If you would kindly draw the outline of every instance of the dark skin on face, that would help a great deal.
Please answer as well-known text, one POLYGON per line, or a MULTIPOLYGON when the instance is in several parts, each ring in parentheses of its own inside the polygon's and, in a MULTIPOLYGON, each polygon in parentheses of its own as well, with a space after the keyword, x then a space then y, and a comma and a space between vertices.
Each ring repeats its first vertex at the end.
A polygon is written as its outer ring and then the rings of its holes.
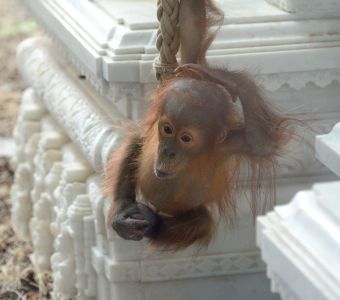
POLYGON ((162 178, 172 178, 186 167, 194 157, 206 152, 219 138, 221 143, 222 132, 217 134, 216 129, 217 127, 219 132, 225 129, 221 126, 219 129, 218 119, 223 124, 223 115, 219 116, 219 111, 227 108, 224 103, 220 103, 219 99, 224 96, 228 97, 228 94, 220 88, 215 89, 213 94, 207 93, 209 84, 192 79, 188 80, 186 79, 175 82, 166 98, 164 106, 158 122, 158 132, 159 140, 158 155, 154 170, 157 177, 162 178), (206 118, 209 113, 210 119, 206 118))
POLYGON ((210 0, 181 0, 180 21, 188 26, 180 26, 182 62, 187 63, 179 68, 173 76, 166 81, 156 90, 151 107, 140 127, 136 127, 126 141, 112 157, 106 169, 105 180, 105 195, 114 195, 108 221, 118 235, 125 239, 140 240, 144 237, 148 237, 151 245, 168 250, 177 250, 185 248, 194 243, 207 245, 213 236, 218 220, 211 212, 212 207, 217 207, 221 217, 231 220, 236 216, 236 190, 239 180, 241 162, 249 165, 249 185, 253 212, 256 213, 258 189, 264 176, 271 185, 275 177, 275 156, 289 138, 289 132, 284 125, 286 119, 274 111, 266 101, 254 81, 245 73, 207 67, 205 60, 205 53, 215 34, 209 32, 209 26, 216 24, 224 18, 210 0), (143 199, 142 203, 136 201, 137 193, 143 199), (188 44, 188 36, 196 36, 188 44))

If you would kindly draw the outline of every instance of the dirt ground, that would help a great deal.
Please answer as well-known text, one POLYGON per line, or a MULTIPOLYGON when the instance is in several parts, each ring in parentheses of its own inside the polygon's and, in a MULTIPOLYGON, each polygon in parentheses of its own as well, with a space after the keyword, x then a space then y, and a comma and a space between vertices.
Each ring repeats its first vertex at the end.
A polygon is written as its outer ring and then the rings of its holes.
MULTIPOLYGON (((49 299, 51 280, 47 277, 37 279, 29 260, 29 256, 31 252, 31 246, 28 242, 19 241, 12 230, 10 219, 10 213, 11 205, 9 199, 10 186, 13 180, 13 173, 9 165, 9 157, 0 157, 0 271, 0 300, 23 299, 49 299)), ((18 43, 28 37, 35 34, 41 34, 37 26, 30 18, 26 10, 20 5, 18 0, 0 0, 0 114, 0 148, 1 146, 1 138, 10 137, 14 126, 20 101, 21 94, 25 87, 24 83, 21 79, 16 68, 15 57, 15 50, 18 43)))
POLYGON ((15 59, 15 50, 16 46, 19 42, 31 34, 24 31, 25 25, 32 26, 32 21, 27 16, 25 10, 19 7, 17 1, 0 0, 0 72, 0 136, 10 136, 16 119, 17 109, 21 93, 24 87, 16 68, 15 59))

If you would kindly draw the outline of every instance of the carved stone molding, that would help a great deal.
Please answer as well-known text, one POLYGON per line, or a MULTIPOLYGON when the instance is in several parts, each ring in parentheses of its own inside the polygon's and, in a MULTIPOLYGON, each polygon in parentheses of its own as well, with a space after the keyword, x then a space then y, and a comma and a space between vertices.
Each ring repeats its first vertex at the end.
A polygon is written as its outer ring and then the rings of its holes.
MULTIPOLYGON (((301 17, 301 14, 288 13, 262 0, 223 0, 219 4, 227 17, 207 55, 208 61, 213 65, 245 70, 262 75, 264 88, 273 91, 287 84, 293 88, 300 89, 310 82, 323 87, 335 80, 339 82, 340 40, 340 8, 336 0, 268 0, 286 10, 302 10, 302 15, 311 11, 315 12, 317 17, 313 18, 301 17)), ((146 0, 139 0, 138 5, 138 16, 128 7, 136 2, 98 0, 92 1, 40 0, 32 1, 26 0, 25 2, 42 26, 58 44, 64 48, 70 60, 101 95, 110 98, 112 94, 117 95, 115 85, 122 83, 156 83, 152 65, 157 53, 155 45, 157 28, 156 11, 156 4, 146 0)))
POLYGON ((77 80, 67 72, 67 63, 63 60, 59 65, 53 58, 53 51, 51 45, 46 41, 42 39, 32 38, 22 43, 18 48, 17 55, 19 68, 26 81, 31 85, 42 100, 48 110, 82 151, 92 165, 95 170, 101 171, 108 157, 107 156, 118 144, 122 134, 118 127, 113 132, 110 128, 114 125, 120 125, 124 118, 117 112, 113 106, 100 108, 102 107, 95 105, 96 101, 77 85, 77 80), (109 145, 110 151, 102 145, 109 141, 114 143, 109 145), (109 109, 110 115, 106 115, 102 110, 109 109))
MULTIPOLYGON (((88 88, 82 87, 66 66, 66 62, 59 55, 59 61, 55 60, 51 43, 45 40, 37 39, 32 39, 22 43, 18 50, 19 67, 27 81, 34 87, 36 92, 41 98, 49 111, 86 156, 95 170, 102 171, 108 157, 121 141, 124 132, 119 129, 124 119, 117 111, 114 106, 103 101, 98 103, 95 94, 88 92, 88 88)), ((299 142, 301 146, 295 146, 293 151, 289 151, 287 155, 280 158, 281 166, 279 173, 283 176, 304 176, 308 174, 318 174, 325 173, 325 169, 315 160, 313 151, 309 146, 299 142)), ((131 92, 126 84, 119 84, 115 94, 117 98, 125 96, 120 102, 126 105, 126 114, 136 119, 142 114, 143 109, 139 96, 145 93, 141 84, 131 86, 131 92)), ((321 112, 311 123, 313 129, 320 133, 327 132, 336 121, 334 113, 331 117, 321 112)), ((311 145, 313 137, 309 134, 308 139, 311 145)))
MULTIPOLYGON (((15 140, 18 147, 13 162, 17 170, 12 192, 14 224, 15 230, 33 243, 34 253, 32 257, 36 269, 40 272, 51 267, 54 278, 53 294, 55 299, 83 298, 114 299, 128 299, 155 300, 170 284, 181 289, 189 294, 201 288, 203 282, 224 289, 226 282, 233 282, 231 275, 238 277, 231 289, 241 294, 246 286, 251 286, 266 299, 270 299, 263 277, 264 266, 254 243, 254 229, 246 199, 239 198, 240 221, 232 230, 221 222, 217 237, 207 248, 200 251, 194 247, 175 253, 165 253, 154 251, 148 247, 146 241, 138 242, 121 240, 109 227, 107 217, 111 199, 105 199, 101 192, 101 172, 111 152, 119 145, 124 133, 119 127, 125 119, 116 109, 114 105, 125 105, 125 116, 134 119, 139 118, 143 109, 143 101, 137 97, 149 93, 154 83, 133 83, 130 91, 128 83, 116 82, 109 83, 107 92, 111 94, 111 102, 97 94, 87 82, 80 79, 62 56, 56 54, 52 43, 44 39, 31 39, 22 43, 18 50, 18 65, 27 82, 32 86, 23 96, 23 102, 15 132, 15 140), (181 279, 186 279, 186 286, 181 285, 181 279)), ((304 116, 317 131, 327 132, 339 118, 338 85, 323 88, 304 89, 299 93, 284 88, 272 96, 274 100, 304 116), (319 103, 322 97, 324 103, 311 112, 311 103, 319 103)), ((285 203, 296 190, 308 187, 315 178, 330 175, 316 162, 313 153, 304 142, 313 142, 314 134, 303 134, 301 142, 280 160, 280 174, 278 187, 278 201, 285 203)), ((280 293, 290 295, 285 285, 286 279, 273 267, 277 289, 280 293)), ((207 299, 200 292, 196 299, 207 299)), ((174 299, 166 293, 165 300, 174 299)))
POLYGON ((324 88, 334 82, 340 83, 340 69, 335 70, 317 70, 313 72, 304 72, 282 73, 262 75, 258 75, 259 82, 266 90, 271 91, 276 91, 285 86, 289 87, 296 90, 300 90, 304 88, 309 83, 313 84, 321 88, 324 88))
POLYGON ((267 269, 267 276, 270 278, 271 282, 271 288, 272 292, 280 293, 279 294, 281 298, 281 299, 290 300, 298 300, 299 298, 295 295, 287 284, 287 283, 282 280, 282 278, 275 273, 273 272, 269 269, 267 269))
POLYGON ((332 130, 328 134, 316 136, 315 145, 316 157, 328 168, 340 177, 340 123, 337 123, 332 130))
POLYGON ((216 276, 264 271, 264 265, 257 251, 245 253, 229 253, 222 255, 207 255, 188 258, 149 260, 145 259, 139 262, 127 261, 118 262, 99 252, 97 248, 92 250, 93 263, 96 270, 101 270, 100 264, 104 266, 107 279, 111 282, 156 282, 174 279, 184 279, 216 276))
POLYGON ((340 299, 340 289, 339 285, 340 275, 339 271, 340 263, 339 257, 340 245, 339 237, 340 233, 339 195, 340 191, 340 181, 327 183, 313 185, 312 190, 299 192, 289 204, 275 207, 274 211, 257 219, 257 243, 261 249, 262 257, 267 264, 269 271, 268 276, 274 280, 274 289, 280 293, 283 299, 313 299, 318 300, 325 299, 340 299))
POLYGON ((190 258, 162 260, 154 261, 142 261, 141 266, 141 280, 147 282, 152 281, 168 280, 174 278, 182 279, 200 277, 206 277, 220 275, 238 274, 243 273, 258 272, 264 270, 264 265, 258 252, 254 251, 255 252, 235 253, 230 253, 222 255, 200 256, 190 258))

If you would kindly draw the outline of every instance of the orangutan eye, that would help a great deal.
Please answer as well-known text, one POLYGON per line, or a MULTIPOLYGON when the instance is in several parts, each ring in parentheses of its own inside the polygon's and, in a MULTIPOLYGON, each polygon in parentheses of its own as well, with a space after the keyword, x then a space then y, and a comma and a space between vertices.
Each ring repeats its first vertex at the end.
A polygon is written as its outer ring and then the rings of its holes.
POLYGON ((163 130, 165 134, 170 135, 173 133, 173 129, 171 125, 167 124, 166 123, 163 127, 163 130))
POLYGON ((192 141, 192 137, 190 135, 186 134, 182 136, 181 135, 181 139, 184 143, 188 143, 192 141))

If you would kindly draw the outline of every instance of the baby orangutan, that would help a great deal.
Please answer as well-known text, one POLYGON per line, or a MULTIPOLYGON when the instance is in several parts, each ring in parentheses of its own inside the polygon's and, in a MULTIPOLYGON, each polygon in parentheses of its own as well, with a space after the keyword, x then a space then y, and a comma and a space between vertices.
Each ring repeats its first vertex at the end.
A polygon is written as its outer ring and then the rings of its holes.
MULTIPOLYGON (((264 177, 270 185, 275 176, 275 158, 289 135, 284 126, 286 119, 277 114, 266 102, 253 80, 244 73, 212 68, 205 64, 204 57, 207 45, 197 46, 196 55, 193 47, 190 55, 182 49, 182 62, 194 61, 178 68, 173 76, 164 81, 154 94, 151 107, 139 127, 135 128, 120 149, 114 154, 107 167, 105 181, 106 193, 114 196, 110 213, 110 223, 115 231, 124 239, 137 240, 148 237, 152 245, 166 249, 179 250, 196 242, 203 245, 208 244, 216 230, 219 216, 212 213, 212 207, 217 207, 220 215, 230 221, 236 214, 235 194, 239 181, 241 163, 248 163, 250 176, 249 181, 253 211, 256 212, 257 196, 264 177)), ((191 9, 203 9, 199 15, 206 15, 204 4, 208 4, 217 11, 210 1, 198 0, 182 0, 180 5, 188 5, 187 9, 195 2, 191 9)), ((197 29, 203 40, 211 42, 206 29, 208 22, 204 22, 204 29, 197 29)), ((195 24, 196 19, 190 24, 195 24)))
POLYGON ((274 177, 275 155, 287 138, 282 124, 284 119, 275 114, 264 101, 255 84, 244 74, 193 65, 184 65, 177 70, 176 75, 156 91, 151 108, 142 124, 113 157, 108 166, 106 178, 106 185, 114 197, 111 213, 112 226, 119 235, 125 239, 138 240, 148 236, 153 245, 169 249, 177 249, 184 248, 195 242, 207 244, 215 231, 217 222, 211 213, 211 208, 215 203, 222 214, 232 217, 235 212, 235 193, 241 161, 245 160, 250 163, 252 200, 256 202, 256 190, 265 170, 268 181, 274 177), (241 101, 243 113, 235 103, 237 97, 241 101), (142 203, 136 201, 136 192, 143 198, 142 203))

